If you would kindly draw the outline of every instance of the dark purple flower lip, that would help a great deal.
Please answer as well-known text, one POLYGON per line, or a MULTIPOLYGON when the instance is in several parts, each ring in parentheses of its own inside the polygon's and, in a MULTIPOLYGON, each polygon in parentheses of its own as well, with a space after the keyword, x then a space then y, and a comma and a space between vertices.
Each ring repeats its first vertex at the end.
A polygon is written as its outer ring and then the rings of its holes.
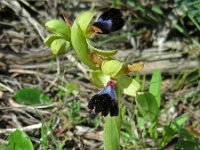
POLYGON ((123 27, 125 21, 124 20, 122 17, 123 16, 120 10, 115 8, 110 8, 101 15, 100 16, 97 21, 92 25, 100 29, 103 32, 96 32, 102 34, 107 34, 111 32, 113 32, 119 30, 123 27))
POLYGON ((118 108, 118 103, 115 88, 115 83, 113 81, 109 81, 106 87, 103 89, 97 94, 92 97, 88 104, 88 108, 92 110, 94 109, 96 113, 102 113, 103 116, 107 116, 109 112, 110 114, 110 116, 118 116, 119 109, 118 108))

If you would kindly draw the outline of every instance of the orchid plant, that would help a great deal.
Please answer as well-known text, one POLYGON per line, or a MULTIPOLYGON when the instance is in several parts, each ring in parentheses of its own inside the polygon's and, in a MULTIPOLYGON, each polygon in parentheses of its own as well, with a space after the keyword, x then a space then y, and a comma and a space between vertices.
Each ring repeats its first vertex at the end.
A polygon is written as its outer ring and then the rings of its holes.
POLYGON ((135 80, 131 77, 126 76, 129 74, 138 72, 143 69, 144 66, 143 63, 135 64, 127 64, 126 62, 122 62, 116 59, 114 56, 117 52, 117 50, 102 50, 97 48, 92 45, 91 39, 99 34, 112 34, 112 32, 119 30, 122 28, 125 22, 122 14, 120 10, 114 8, 110 8, 101 15, 100 16, 95 23, 94 19, 93 19, 96 14, 93 12, 84 12, 77 16, 75 20, 72 25, 64 16, 64 21, 58 20, 50 20, 44 25, 53 33, 44 40, 45 45, 51 48, 52 54, 55 56, 61 55, 67 53, 70 48, 74 50, 78 59, 87 66, 91 69, 90 76, 90 81, 98 87, 104 88, 100 92, 95 95, 90 99, 88 104, 88 108, 95 111, 95 113, 101 113, 105 117, 104 132, 104 150, 120 150, 120 133, 122 121, 121 120, 121 98, 122 94, 126 94, 133 97, 137 97, 137 92, 140 88, 140 84, 135 80))

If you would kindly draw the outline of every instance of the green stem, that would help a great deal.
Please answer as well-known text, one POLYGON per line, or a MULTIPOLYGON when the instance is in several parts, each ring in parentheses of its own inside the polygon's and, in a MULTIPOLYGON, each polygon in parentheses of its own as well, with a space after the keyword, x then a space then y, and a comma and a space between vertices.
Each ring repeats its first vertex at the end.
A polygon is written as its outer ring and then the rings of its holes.
POLYGON ((104 127, 104 150, 119 150, 120 148, 120 139, 121 123, 121 119, 120 106, 121 96, 121 92, 118 87, 116 93, 117 94, 119 109, 119 115, 115 117, 112 117, 109 115, 106 117, 104 127))

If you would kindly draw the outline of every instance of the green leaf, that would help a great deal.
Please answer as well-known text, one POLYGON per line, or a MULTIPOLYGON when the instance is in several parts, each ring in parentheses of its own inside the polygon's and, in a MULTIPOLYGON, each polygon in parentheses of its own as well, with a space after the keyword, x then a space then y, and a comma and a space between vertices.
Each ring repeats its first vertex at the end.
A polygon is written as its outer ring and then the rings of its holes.
POLYGON ((145 121, 144 118, 140 117, 137 117, 137 124, 138 128, 143 129, 144 129, 145 125, 145 121))
POLYGON ((50 102, 50 98, 46 95, 43 94, 39 89, 35 88, 25 88, 18 90, 15 95, 14 97, 16 102, 18 103, 27 105, 48 103, 50 102))
POLYGON ((136 92, 140 89, 140 84, 132 78, 125 75, 122 75, 117 81, 118 88, 119 87, 122 91, 123 93, 128 95, 131 96, 135 97, 136 96, 136 92))
POLYGON ((163 16, 163 12, 159 6, 153 6, 152 8, 152 12, 153 11, 158 14, 163 16))
POLYGON ((145 120, 153 122, 157 119, 159 111, 159 108, 156 100, 152 94, 150 93, 145 93, 143 94, 138 96, 137 105, 138 105, 138 109, 140 113, 144 118, 145 120))
POLYGON ((85 12, 81 13, 77 18, 76 21, 77 23, 80 27, 84 35, 86 35, 88 27, 89 27, 91 21, 95 14, 96 13, 90 12, 85 12))
POLYGON ((166 143, 168 142, 174 137, 177 132, 177 129, 173 129, 171 126, 165 125, 163 129, 163 136, 160 144, 162 147, 168 144, 166 143))
POLYGON ((178 149, 185 150, 198 150, 200 149, 200 145, 199 144, 198 139, 197 139, 189 133, 186 129, 182 128, 179 130, 179 136, 181 140, 176 144, 176 148, 178 149))
POLYGON ((123 66, 123 63, 117 60, 105 60, 102 64, 101 66, 102 72, 106 75, 113 77, 115 77, 121 70, 123 66))
POLYGON ((109 115, 108 115, 105 120, 104 129, 104 150, 119 150, 120 148, 120 138, 121 122, 121 118, 119 114, 117 117, 112 117, 109 115))
POLYGON ((18 130, 16 130, 12 133, 9 135, 8 140, 9 141, 8 148, 10 150, 34 150, 33 144, 32 143, 28 135, 24 132, 17 129, 18 130))
POLYGON ((62 38, 61 36, 54 34, 52 34, 50 35, 44 39, 43 43, 47 46, 50 47, 52 42, 57 39, 62 38))
POLYGON ((151 137, 156 140, 158 139, 158 135, 157 128, 158 127, 157 124, 157 119, 155 122, 151 123, 151 125, 149 127, 148 131, 151 137))
POLYGON ((78 58, 79 59, 86 65, 92 69, 97 69, 97 68, 94 63, 90 60, 88 56, 89 52, 88 45, 86 41, 86 38, 84 34, 79 25, 79 23, 78 25, 76 20, 73 24, 73 25, 71 29, 71 42, 74 50, 78 58))
POLYGON ((112 56, 117 53, 117 50, 103 50, 96 48, 90 44, 90 43, 87 39, 87 42, 89 46, 89 48, 98 54, 102 56, 108 57, 112 56))
POLYGON ((163 137, 161 141, 161 146, 163 146, 167 144, 167 142, 168 142, 173 138, 176 133, 177 135, 178 130, 182 128, 185 124, 185 123, 188 119, 188 116, 187 115, 183 115, 177 118, 169 125, 165 125, 163 129, 163 137))
POLYGON ((198 142, 196 141, 197 142, 192 141, 194 142, 186 141, 180 141, 180 142, 176 144, 176 149, 179 150, 200 150, 200 147, 198 142))
POLYGON ((96 71, 92 71, 90 75, 90 81, 94 84, 99 87, 105 87, 107 83, 110 79, 110 77, 102 73, 101 70, 94 70, 96 71))
POLYGON ((51 20, 45 23, 45 26, 49 28, 48 29, 52 32, 56 34, 58 34, 62 36, 67 40, 70 41, 71 35, 71 31, 69 26, 63 21, 54 19, 55 20, 51 20))
POLYGON ((155 70, 153 73, 151 80, 150 86, 149 88, 149 92, 153 95, 154 95, 157 101, 158 106, 160 107, 161 99, 161 94, 160 90, 161 82, 161 75, 160 70, 155 70))
POLYGON ((133 135, 132 126, 130 122, 124 120, 122 123, 122 126, 126 132, 127 133, 130 135, 133 135))
POLYGON ((58 55, 66 53, 69 49, 70 47, 70 43, 64 39, 55 39, 51 44, 51 51, 53 55, 58 55))
POLYGON ((186 115, 182 115, 180 116, 173 121, 173 123, 171 123, 171 126, 172 128, 177 130, 178 128, 183 127, 188 119, 188 116, 186 115))

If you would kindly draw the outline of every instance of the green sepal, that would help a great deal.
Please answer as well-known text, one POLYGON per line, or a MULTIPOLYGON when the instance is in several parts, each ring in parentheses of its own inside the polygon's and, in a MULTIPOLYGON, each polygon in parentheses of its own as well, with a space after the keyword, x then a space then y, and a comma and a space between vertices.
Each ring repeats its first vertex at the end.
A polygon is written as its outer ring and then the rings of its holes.
POLYGON ((94 63, 90 60, 88 56, 89 52, 88 45, 86 41, 86 38, 84 34, 76 20, 73 24, 71 30, 72 31, 71 34, 71 42, 74 50, 78 58, 79 59, 86 65, 90 68, 93 69, 97 69, 97 68, 94 63))
POLYGON ((96 48, 90 44, 90 43, 87 39, 87 42, 89 46, 89 48, 98 54, 102 56, 109 57, 115 55, 117 52, 117 50, 103 50, 96 48))
POLYGON ((45 38, 43 42, 46 46, 51 47, 52 42, 57 39, 61 38, 61 36, 54 34, 53 34, 49 35, 49 36, 45 38))
POLYGON ((123 93, 128 95, 131 96, 136 97, 137 94, 136 93, 140 88, 140 84, 135 80, 132 78, 125 75, 122 75, 122 77, 121 75, 117 81, 117 84, 119 88, 123 91, 123 93))
POLYGON ((102 73, 101 70, 94 70, 96 71, 92 71, 90 75, 90 81, 94 84, 99 87, 104 87, 108 84, 107 83, 110 79, 110 77, 102 73))
POLYGON ((86 36, 87 30, 90 24, 90 21, 91 23, 93 16, 94 18, 95 13, 91 12, 84 12, 82 13, 78 16, 76 20, 77 24, 79 24, 79 25, 85 36, 86 36))
POLYGON ((70 27, 63 21, 54 19, 55 20, 51 20, 45 23, 45 26, 52 32, 62 36, 67 40, 70 41, 71 33, 70 27))
POLYGON ((102 63, 101 67, 103 74, 107 75, 111 77, 115 77, 121 70, 123 66, 123 63, 117 60, 106 60, 102 63))
POLYGON ((55 39, 51 44, 51 51, 53 55, 58 55, 66 53, 69 49, 70 47, 70 43, 64 39, 55 39))

